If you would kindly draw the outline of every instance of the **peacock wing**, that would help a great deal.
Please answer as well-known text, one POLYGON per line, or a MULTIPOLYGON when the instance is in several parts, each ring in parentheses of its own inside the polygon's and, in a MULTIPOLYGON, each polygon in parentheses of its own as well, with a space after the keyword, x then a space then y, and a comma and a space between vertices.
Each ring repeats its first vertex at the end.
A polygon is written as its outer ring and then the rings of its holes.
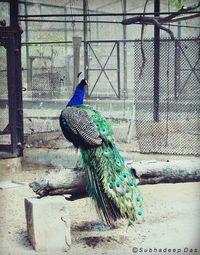
POLYGON ((89 116, 85 110, 79 107, 67 107, 62 111, 61 115, 67 120, 68 125, 71 130, 75 135, 79 135, 80 139, 82 139, 89 145, 93 146, 97 146, 101 144, 102 143, 102 139, 100 138, 100 134, 94 122, 90 116, 89 116))

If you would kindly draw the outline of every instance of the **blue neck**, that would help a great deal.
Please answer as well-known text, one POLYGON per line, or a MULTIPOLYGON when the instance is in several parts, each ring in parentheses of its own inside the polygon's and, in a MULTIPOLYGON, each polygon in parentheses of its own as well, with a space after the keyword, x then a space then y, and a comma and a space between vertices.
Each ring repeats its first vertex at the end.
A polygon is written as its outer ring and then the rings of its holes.
POLYGON ((73 96, 67 104, 67 106, 71 106, 82 105, 84 100, 85 90, 85 86, 81 87, 79 84, 76 88, 73 96))

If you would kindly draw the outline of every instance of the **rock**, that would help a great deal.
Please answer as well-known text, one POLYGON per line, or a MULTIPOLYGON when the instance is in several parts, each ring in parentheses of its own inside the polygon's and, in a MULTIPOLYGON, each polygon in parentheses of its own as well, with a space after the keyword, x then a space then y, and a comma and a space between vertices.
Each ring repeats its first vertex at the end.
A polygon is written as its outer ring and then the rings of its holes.
POLYGON ((69 216, 69 212, 67 206, 67 202, 63 196, 58 196, 50 197, 51 196, 40 199, 36 198, 25 198, 25 207, 27 227, 28 237, 32 245, 35 250, 40 252, 45 251, 66 251, 71 244, 70 221, 69 216))

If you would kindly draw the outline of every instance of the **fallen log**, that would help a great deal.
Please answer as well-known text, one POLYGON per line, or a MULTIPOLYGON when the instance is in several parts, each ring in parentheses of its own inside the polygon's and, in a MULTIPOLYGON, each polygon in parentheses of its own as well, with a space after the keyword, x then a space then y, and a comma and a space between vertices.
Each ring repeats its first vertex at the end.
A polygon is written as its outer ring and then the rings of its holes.
POLYGON ((131 171, 135 171, 139 179, 139 184, 146 184, 169 183, 191 182, 195 182, 200 181, 200 160, 184 160, 160 161, 153 160, 151 161, 145 161, 129 163, 127 164, 131 171))
MULTIPOLYGON (((147 184, 168 183, 189 182, 193 182, 200 181, 200 160, 177 160, 164 162, 162 161, 157 161, 153 160, 155 161, 126 162, 127 166, 130 168, 130 172, 137 177, 139 181, 139 185, 147 184)), ((41 197, 49 195, 67 195, 66 199, 70 200, 74 200, 88 196, 86 189, 86 174, 85 169, 79 168, 65 169, 61 167, 58 170, 49 172, 49 173, 43 176, 39 176, 36 180, 29 185, 33 190, 37 194, 41 197)))
POLYGON ((61 166, 60 165, 59 169, 51 171, 42 176, 39 176, 31 183, 29 185, 33 190, 33 191, 41 197, 43 197, 49 195, 63 195, 65 194, 70 196, 71 197, 66 197, 67 199, 72 200, 88 196, 86 189, 86 174, 85 169, 77 168, 79 167, 72 168, 68 168, 66 169, 61 166))

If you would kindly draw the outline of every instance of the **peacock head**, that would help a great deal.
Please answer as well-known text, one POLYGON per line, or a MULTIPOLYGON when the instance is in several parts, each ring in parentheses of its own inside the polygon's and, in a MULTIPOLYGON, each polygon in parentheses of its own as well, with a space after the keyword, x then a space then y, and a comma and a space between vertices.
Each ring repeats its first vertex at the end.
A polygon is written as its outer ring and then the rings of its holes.
POLYGON ((80 83, 79 82, 78 87, 83 88, 88 85, 87 80, 86 79, 82 79, 80 83))
POLYGON ((74 94, 70 100, 67 104, 67 106, 73 106, 82 105, 84 102, 85 88, 87 84, 87 83, 86 79, 82 79, 80 83, 77 86, 74 92, 74 94))

